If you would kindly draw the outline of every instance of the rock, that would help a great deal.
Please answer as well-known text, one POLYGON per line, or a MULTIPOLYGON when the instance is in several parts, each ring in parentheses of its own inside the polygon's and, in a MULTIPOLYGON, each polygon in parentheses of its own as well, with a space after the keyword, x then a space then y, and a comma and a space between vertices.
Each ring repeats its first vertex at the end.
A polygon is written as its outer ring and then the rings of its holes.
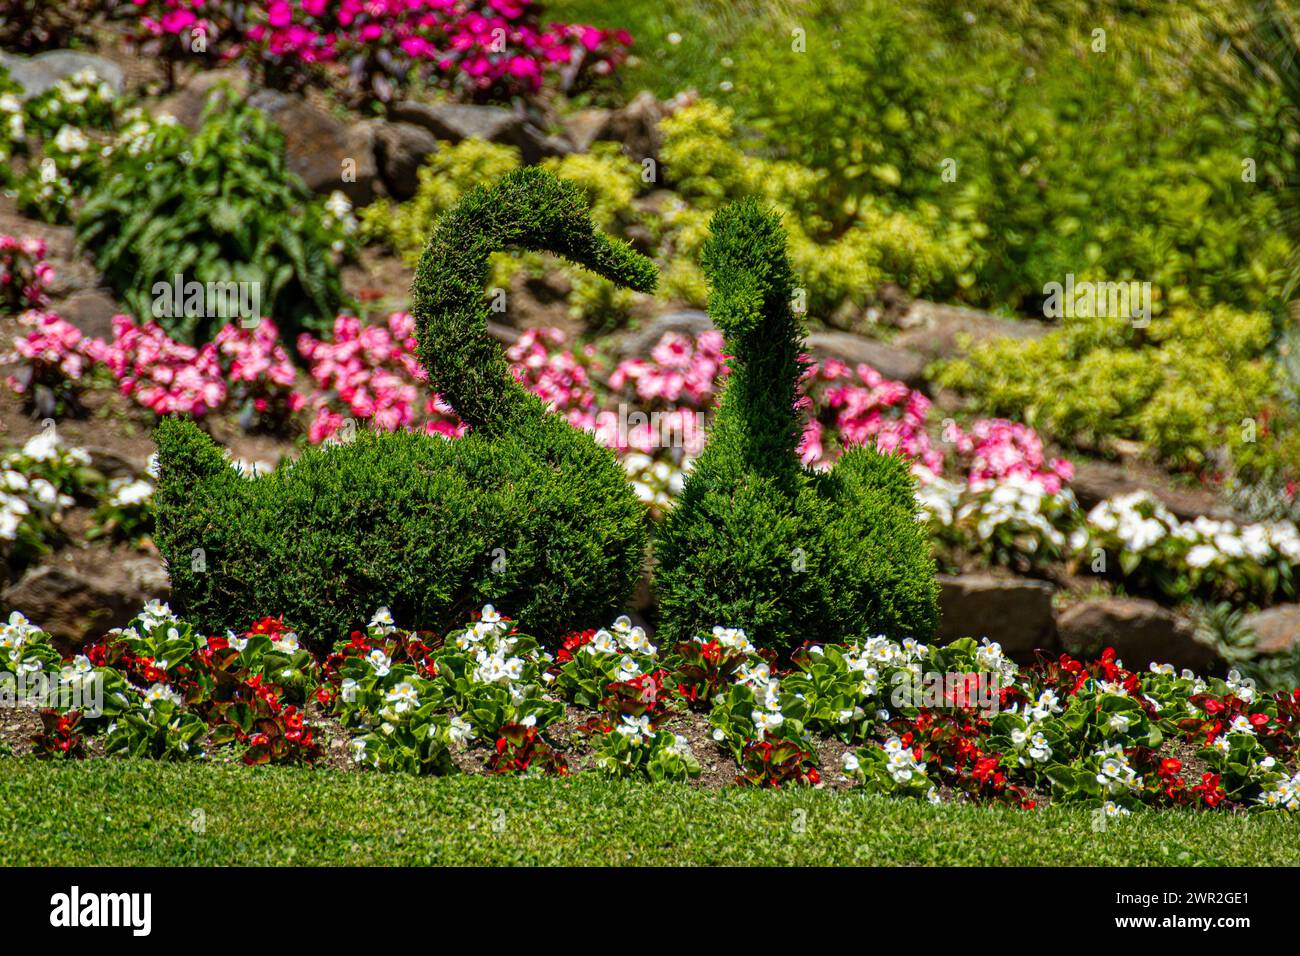
POLYGON ((1264 655, 1284 653, 1293 648, 1300 646, 1300 604, 1285 604, 1247 615, 1242 622, 1255 633, 1257 638, 1255 647, 1258 654, 1264 655))
POLYGON ((224 86, 233 97, 242 98, 249 90, 249 81, 246 72, 237 68, 225 68, 199 72, 190 79, 182 89, 161 101, 156 112, 170 115, 190 129, 197 129, 201 118, 210 97, 224 86))
POLYGON ((59 315, 86 335, 108 341, 113 340, 112 317, 125 312, 107 290, 92 289, 75 292, 54 309, 59 315))
POLYGON ((1129 598, 1106 597, 1087 600, 1066 609, 1057 617, 1057 627, 1062 645, 1067 652, 1091 657, 1107 646, 1114 647, 1126 666, 1134 670, 1145 670, 1151 662, 1172 664, 1177 667, 1203 671, 1218 659, 1211 647, 1196 640, 1190 623, 1152 601, 1129 598))
POLYGON ((692 335, 714 328, 710 318, 703 310, 685 309, 655 316, 634 332, 625 333, 615 345, 615 351, 622 357, 646 356, 663 335, 668 332, 680 332, 692 335))
POLYGON ((940 621, 936 642, 945 644, 962 637, 985 638, 997 642, 1008 656, 1020 662, 1033 662, 1035 649, 1050 650, 1056 646, 1056 630, 1052 604, 1054 589, 1049 583, 1030 579, 997 577, 987 574, 969 574, 957 576, 940 575, 940 621))
POLYGON ((973 343, 999 338, 1038 339, 1052 331, 1052 326, 1030 319, 1013 320, 1003 318, 979 310, 939 304, 922 300, 914 300, 906 312, 896 321, 906 330, 894 339, 893 345, 919 353, 926 360, 951 357, 964 351, 958 339, 967 335, 973 343))
POLYGON ((806 341, 807 351, 815 358, 838 358, 853 367, 864 362, 888 378, 901 381, 913 388, 924 388, 926 384, 925 375, 926 360, 916 353, 887 343, 846 332, 830 331, 819 331, 808 335, 806 341))
POLYGON ((81 569, 70 563, 53 563, 32 568, 3 593, 5 607, 21 611, 65 648, 74 648, 114 627, 126 625, 146 601, 155 598, 166 599, 169 589, 168 579, 160 561, 156 558, 137 557, 118 561, 102 561, 92 570, 81 569))
POLYGON ((658 125, 669 110, 648 91, 642 91, 628 104, 610 114, 603 126, 593 138, 618 141, 627 156, 638 163, 649 157, 657 162, 662 141, 658 125))
POLYGON ((563 121, 567 135, 574 149, 579 152, 587 152, 595 141, 603 137, 612 115, 612 110, 598 108, 587 108, 566 117, 563 121))
POLYGON ((526 121, 521 115, 501 107, 442 102, 428 103, 401 100, 389 107, 390 120, 413 124, 431 132, 437 139, 455 143, 471 137, 517 148, 525 164, 533 164, 548 156, 563 155, 571 151, 571 146, 565 141, 545 133, 526 121))
POLYGON ((8 70, 10 78, 22 87, 21 99, 29 99, 41 95, 55 86, 60 80, 85 70, 90 70, 101 80, 108 83, 119 96, 125 90, 125 78, 122 70, 118 65, 103 57, 84 52, 68 50, 53 50, 29 58, 0 51, 0 65, 8 70))
POLYGON ((1164 476, 1136 472, 1134 467, 1116 463, 1082 459, 1074 459, 1075 471, 1071 486, 1082 507, 1089 509, 1105 499, 1141 491, 1150 493, 1179 518, 1186 521, 1204 515, 1220 520, 1235 518, 1232 509, 1218 500, 1214 494, 1205 489, 1168 487, 1164 476))
POLYGON ((385 186, 389 194, 399 200, 408 199, 415 195, 418 184, 418 172, 428 157, 438 149, 437 139, 431 132, 423 127, 408 122, 386 122, 378 125, 375 131, 375 158, 385 186))
POLYGON ((117 450, 90 445, 82 445, 83 449, 90 455, 92 467, 107 478, 121 478, 132 479, 145 476, 148 468, 148 458, 124 454, 117 450))
MULTIPOLYGON (((348 124, 300 96, 261 88, 248 97, 248 104, 267 112, 284 134, 287 166, 314 192, 325 193, 340 190, 357 206, 374 200, 379 177, 376 161, 376 121, 364 121, 348 124)), ((182 90, 163 101, 156 112, 170 114, 188 128, 196 130, 212 95, 225 95, 239 99, 247 94, 251 86, 245 73, 237 69, 222 69, 197 74, 182 90)))
POLYGON ((0 233, 41 238, 47 244, 47 258, 54 270, 54 278, 47 292, 54 301, 78 291, 95 288, 99 283, 98 274, 77 246, 73 227, 46 224, 20 214, 13 198, 0 193, 0 233))
POLYGON ((267 113, 284 132, 287 164, 314 192, 325 193, 340 190, 356 205, 365 205, 374 199, 378 173, 375 158, 375 122, 368 121, 346 124, 301 97, 272 90, 260 90, 248 99, 249 104, 267 113))

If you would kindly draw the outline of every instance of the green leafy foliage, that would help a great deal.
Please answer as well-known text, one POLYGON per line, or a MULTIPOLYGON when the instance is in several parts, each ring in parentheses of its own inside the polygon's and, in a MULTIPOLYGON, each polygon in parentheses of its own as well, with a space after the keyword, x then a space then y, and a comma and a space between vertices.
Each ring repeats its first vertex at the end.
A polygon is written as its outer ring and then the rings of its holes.
MULTIPOLYGON (((78 241, 94 252, 96 263, 108 282, 139 316, 152 314, 156 283, 171 283, 176 273, 199 283, 258 283, 262 314, 272 315, 290 341, 302 329, 321 331, 333 320, 344 297, 338 271, 338 250, 347 248, 343 227, 286 167, 283 135, 263 111, 218 96, 210 103, 199 130, 193 134, 177 126, 157 128, 151 150, 116 150, 76 221, 78 241)), ((202 309, 195 315, 154 315, 173 338, 193 343, 209 341, 230 318, 202 309)))
POLYGON ((1065 318, 1062 328, 1036 341, 994 341, 975 348, 967 357, 941 366, 938 383, 970 394, 978 411, 1013 416, 1064 441, 1095 447, 1115 438, 1143 442, 1157 459, 1173 467, 1199 470, 1220 461, 1225 450, 1248 472, 1279 465, 1278 446, 1268 428, 1243 428, 1243 420, 1267 423, 1273 395, 1272 361, 1265 354, 1270 335, 1269 317, 1220 306, 1204 312, 1183 308, 1152 318, 1146 327, 1118 317, 1065 318))
POLYGON ((627 247, 595 232, 577 189, 536 168, 511 173, 492 188, 476 188, 440 220, 417 270, 412 297, 420 356, 432 388, 447 397, 472 432, 457 442, 420 434, 360 432, 351 444, 310 448, 299 460, 261 479, 245 479, 227 465, 216 446, 190 422, 164 420, 157 433, 161 474, 156 499, 159 546, 169 563, 175 601, 201 626, 216 630, 259 615, 255 608, 275 608, 317 640, 331 641, 366 619, 381 604, 410 625, 442 632, 463 619, 468 609, 493 600, 531 622, 542 639, 555 639, 572 620, 606 619, 621 609, 641 570, 647 517, 611 453, 546 409, 544 402, 516 383, 500 350, 486 335, 487 304, 482 294, 492 252, 509 247, 552 251, 610 278, 648 292, 655 285, 654 267, 627 247))
POLYGON ((795 452, 799 430, 794 405, 802 334, 790 306, 794 281, 785 252, 785 236, 778 218, 752 199, 729 206, 716 215, 702 261, 711 286, 710 314, 726 336, 731 369, 708 443, 686 483, 680 503, 664 520, 656 545, 662 638, 678 642, 719 622, 744 627, 756 644, 783 652, 825 628, 852 635, 867 633, 926 639, 938 620, 933 559, 917 517, 912 480, 905 461, 864 448, 849 451, 832 471, 821 475, 803 469, 795 452))

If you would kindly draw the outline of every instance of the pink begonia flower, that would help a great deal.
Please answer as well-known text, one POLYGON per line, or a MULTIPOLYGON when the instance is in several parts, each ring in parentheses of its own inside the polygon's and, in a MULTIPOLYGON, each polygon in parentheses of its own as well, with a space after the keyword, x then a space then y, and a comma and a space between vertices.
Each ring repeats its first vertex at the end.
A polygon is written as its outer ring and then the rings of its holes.
POLYGON ((267 22, 272 28, 282 29, 288 26, 292 22, 293 14, 292 6, 285 0, 271 0, 266 7, 267 22))

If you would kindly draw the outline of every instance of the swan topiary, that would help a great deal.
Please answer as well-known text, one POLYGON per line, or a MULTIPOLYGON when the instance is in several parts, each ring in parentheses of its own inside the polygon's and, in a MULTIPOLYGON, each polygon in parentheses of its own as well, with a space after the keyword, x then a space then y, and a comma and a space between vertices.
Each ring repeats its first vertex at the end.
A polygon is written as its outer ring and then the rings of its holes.
POLYGON ((194 624, 209 631, 246 626, 263 615, 276 613, 325 646, 386 605, 401 625, 444 632, 490 600, 522 619, 541 637, 555 638, 579 622, 607 620, 622 608, 642 570, 647 517, 612 453, 569 424, 516 382, 499 346, 487 337, 484 291, 492 252, 514 247, 554 253, 635 290, 652 292, 658 278, 654 265, 624 244, 595 231, 579 189, 533 167, 511 173, 489 188, 476 188, 439 221, 418 265, 411 293, 419 356, 432 388, 445 395, 471 431, 459 441, 405 432, 384 433, 363 429, 347 444, 317 447, 262 478, 245 477, 231 467, 216 444, 189 420, 163 419, 158 428, 157 541, 171 574, 173 602, 194 624))
POLYGON ((800 426, 795 406, 803 332, 790 306, 794 283, 779 218, 749 199, 722 209, 715 216, 700 260, 710 287, 709 314, 725 336, 730 370, 707 444, 686 481, 680 500, 663 521, 654 543, 661 640, 684 640, 720 624, 744 627, 754 643, 784 652, 805 641, 839 641, 864 634, 929 639, 938 623, 935 565, 925 532, 918 521, 913 479, 906 460, 863 447, 849 449, 830 472, 818 473, 803 467, 797 454, 800 426))

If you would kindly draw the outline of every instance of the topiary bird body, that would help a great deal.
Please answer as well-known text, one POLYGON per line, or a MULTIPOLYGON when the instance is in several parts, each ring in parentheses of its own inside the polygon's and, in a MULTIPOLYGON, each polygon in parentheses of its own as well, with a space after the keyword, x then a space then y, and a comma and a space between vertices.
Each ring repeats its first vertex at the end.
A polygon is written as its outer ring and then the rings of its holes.
POLYGON ((417 322, 417 349, 432 388, 444 395, 471 430, 459 440, 402 432, 359 431, 353 442, 310 448, 297 460, 262 478, 246 478, 230 467, 219 448, 189 420, 166 419, 158 427, 157 540, 171 573, 173 601, 197 626, 212 631, 244 627, 264 614, 282 614, 304 634, 326 643, 364 623, 378 606, 388 606, 401 625, 444 632, 490 600, 526 620, 537 635, 554 639, 577 623, 606 619, 620 610, 642 572, 646 515, 612 453, 569 424, 516 382, 499 346, 487 337, 484 292, 492 252, 512 248, 553 252, 616 282, 647 293, 657 283, 654 265, 619 242, 595 232, 579 190, 537 169, 524 169, 470 193, 437 224, 416 271, 410 308, 417 322))
POLYGON ((805 640, 838 640, 867 634, 929 639, 938 623, 935 566, 923 527, 918 523, 913 479, 905 460, 864 447, 848 449, 830 472, 814 472, 802 466, 797 451, 801 428, 795 406, 803 334, 790 306, 794 283, 779 218, 747 199, 721 210, 714 218, 701 262, 710 286, 709 315, 725 335, 730 370, 707 445, 695 463, 678 503, 667 515, 657 535, 655 585, 659 603, 661 639, 684 640, 720 624, 744 627, 754 642, 785 653, 805 640))

